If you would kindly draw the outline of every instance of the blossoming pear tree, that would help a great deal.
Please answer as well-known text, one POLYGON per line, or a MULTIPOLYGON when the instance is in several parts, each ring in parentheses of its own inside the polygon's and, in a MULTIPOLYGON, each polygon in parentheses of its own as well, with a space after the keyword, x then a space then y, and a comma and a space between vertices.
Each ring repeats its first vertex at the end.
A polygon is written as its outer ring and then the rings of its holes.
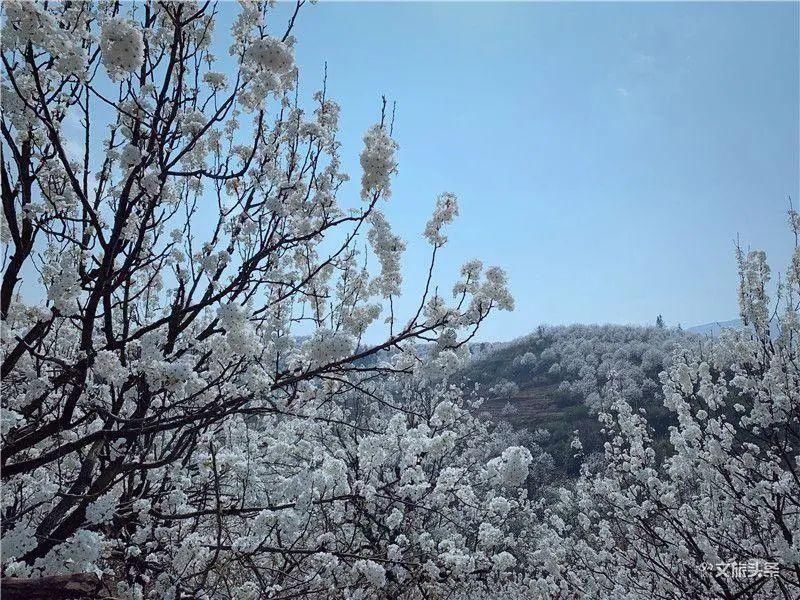
POLYGON ((11 0, 2 4, 2 233, 5 246, 0 309, 2 331, 2 573, 16 585, 48 576, 97 574, 105 596, 132 598, 429 598, 459 591, 472 596, 524 579, 517 528, 528 507, 526 480, 532 453, 523 446, 505 447, 447 380, 481 323, 493 311, 513 308, 503 271, 468 262, 450 298, 440 295, 433 279, 436 257, 447 241, 445 228, 459 212, 453 194, 441 194, 423 235, 431 245, 430 266, 414 311, 397 314, 403 243, 382 212, 398 162, 386 114, 364 135, 360 198, 338 201, 344 181, 337 138, 339 107, 322 88, 307 111, 299 99, 292 31, 302 0, 286 25, 275 20, 271 3, 149 2, 38 2, 11 0), (233 17, 229 32, 214 30, 222 10, 233 17), (366 330, 384 332, 380 344, 367 343, 366 330), (230 56, 223 61, 212 54, 224 42, 230 56))

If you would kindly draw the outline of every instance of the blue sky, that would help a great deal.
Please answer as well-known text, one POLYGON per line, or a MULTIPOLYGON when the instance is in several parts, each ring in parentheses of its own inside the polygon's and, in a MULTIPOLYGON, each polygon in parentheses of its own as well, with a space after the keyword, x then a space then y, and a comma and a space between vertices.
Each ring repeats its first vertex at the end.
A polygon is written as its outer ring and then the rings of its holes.
MULTIPOLYGON (((462 261, 473 256, 507 269, 517 304, 515 313, 496 315, 484 328, 482 339, 508 339, 527 333, 538 324, 584 322, 651 323, 660 312, 669 324, 689 325, 733 318, 737 313, 733 239, 767 250, 774 271, 783 270, 793 243, 785 225, 788 196, 798 199, 798 3, 724 3, 321 3, 302 10, 295 29, 302 94, 310 95, 320 84, 324 60, 328 62, 328 90, 342 104, 342 161, 354 180, 346 192, 356 197, 362 132, 378 118, 381 93, 397 101, 396 136, 401 164, 387 212, 394 226, 409 242, 405 273, 409 307, 423 274, 427 249, 421 233, 437 193, 447 190, 459 195, 462 215, 454 226, 438 272, 443 289, 449 289, 462 261)), ((276 12, 276 24, 284 24, 288 4, 276 12)))

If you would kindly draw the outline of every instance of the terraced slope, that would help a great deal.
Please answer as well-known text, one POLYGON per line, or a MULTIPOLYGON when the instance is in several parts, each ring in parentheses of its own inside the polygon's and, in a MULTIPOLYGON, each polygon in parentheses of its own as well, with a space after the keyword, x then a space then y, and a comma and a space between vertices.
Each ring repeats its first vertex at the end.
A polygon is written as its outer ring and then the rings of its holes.
POLYGON ((613 379, 617 388, 634 407, 646 410, 658 436, 665 439, 670 416, 662 404, 659 375, 670 359, 672 352, 696 337, 677 329, 606 325, 577 325, 566 327, 543 327, 531 334, 510 343, 479 349, 477 355, 461 375, 464 380, 480 384, 479 394, 487 398, 481 409, 490 418, 507 421, 515 427, 529 430, 548 429, 551 438, 541 446, 552 454, 556 465, 566 474, 573 474, 579 466, 570 443, 578 430, 586 453, 600 450, 604 441, 596 415, 598 409, 608 405, 610 394, 609 381, 613 379))

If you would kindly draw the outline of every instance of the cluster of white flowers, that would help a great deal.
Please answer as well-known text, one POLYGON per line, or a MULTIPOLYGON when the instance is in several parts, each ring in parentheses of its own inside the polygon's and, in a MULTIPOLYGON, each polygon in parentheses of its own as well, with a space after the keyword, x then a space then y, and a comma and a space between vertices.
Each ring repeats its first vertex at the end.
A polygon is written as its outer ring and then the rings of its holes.
POLYGON ((532 352, 526 352, 520 356, 515 357, 514 362, 515 366, 527 367, 531 367, 536 365, 537 361, 537 355, 532 352))
POLYGON ((117 355, 111 351, 105 350, 99 350, 95 356, 92 368, 96 376, 98 376, 117 386, 122 385, 126 380, 128 376, 128 371, 121 363, 117 355))
POLYGON ((405 242, 398 236, 392 233, 390 226, 383 213, 376 209, 370 216, 371 227, 368 233, 368 240, 374 251, 381 266, 381 274, 373 281, 373 286, 376 292, 385 297, 399 294, 402 284, 401 261, 402 255, 406 248, 405 242))
POLYGON ((317 329, 310 340, 305 345, 309 362, 314 366, 321 366, 344 358, 353 352, 355 348, 355 340, 349 333, 341 331, 335 331, 323 329, 317 329))
POLYGON ((217 252, 213 252, 210 246, 205 246, 202 252, 195 253, 193 257, 199 266, 210 276, 215 273, 218 269, 223 268, 229 264, 230 260, 230 254, 225 250, 221 250, 217 252))
POLYGON ((403 512, 395 507, 387 518, 385 522, 387 527, 393 530, 398 528, 402 522, 403 518, 403 512))
POLYGON ((443 234, 442 229, 444 225, 453 221, 459 215, 459 210, 456 195, 449 193, 444 193, 437 197, 436 207, 432 216, 426 225, 424 234, 427 240, 432 244, 438 246, 444 245, 448 238, 443 234))
POLYGON ((86 519, 91 524, 100 524, 108 522, 113 518, 117 504, 118 498, 118 494, 108 493, 101 496, 87 507, 86 512, 86 519))
POLYGON ((192 380, 195 374, 193 367, 187 360, 177 360, 172 362, 167 362, 161 361, 152 366, 146 373, 148 381, 154 386, 161 387, 173 392, 179 392, 186 384, 192 380))
POLYGON ((505 518, 511 509, 511 503, 505 498, 501 496, 494 496, 489 502, 488 510, 491 514, 500 518, 505 518))
POLYGON ((142 65, 144 58, 144 42, 142 32, 136 24, 122 18, 111 18, 103 22, 100 39, 100 48, 102 61, 112 79, 119 79, 136 70, 142 65))
POLYGON ((53 308, 64 314, 68 314, 73 307, 73 304, 80 292, 80 278, 74 258, 68 254, 64 254, 60 259, 58 263, 51 268, 52 274, 47 286, 47 298, 52 302, 53 308))
POLYGON ((519 392, 519 387, 515 382, 503 379, 496 384, 489 388, 488 393, 490 397, 499 398, 511 397, 516 396, 519 392))
POLYGON ((227 75, 223 73, 219 72, 206 72, 203 76, 203 82, 208 84, 214 90, 219 90, 223 89, 227 87, 227 75))
POLYGON ((240 93, 240 99, 243 106, 249 110, 253 110, 263 105, 266 98, 271 94, 278 94, 292 87, 292 75, 294 67, 294 55, 291 46, 287 43, 272 37, 267 37, 255 40, 246 48, 243 72, 246 78, 246 84, 240 93))
POLYGON ((48 42, 49 37, 57 26, 56 20, 50 12, 42 11, 38 3, 24 0, 10 0, 4 3, 5 21, 4 39, 8 42, 24 43, 29 41, 35 45, 44 47, 48 42))
POLYGON ((513 298, 508 289, 508 283, 507 276, 504 270, 499 267, 491 267, 485 271, 486 281, 481 291, 484 296, 495 303, 500 310, 513 310, 514 306, 513 298))
MULTIPOLYGON (((61 15, 62 23, 49 12, 44 10, 41 3, 28 0, 8 0, 2 4, 5 15, 3 33, 4 46, 15 46, 23 50, 28 42, 49 52, 54 59, 54 70, 63 75, 75 74, 82 78, 85 74, 87 57, 82 45, 90 12, 86 11, 70 22, 70 9, 64 10, 61 15)), ((6 96, 4 93, 4 105, 6 96)))
POLYGON ((191 135, 196 135, 200 133, 207 124, 207 118, 200 110, 195 110, 185 114, 181 119, 182 130, 191 135))
POLYGON ((529 466, 533 459, 530 451, 526 448, 518 446, 513 446, 504 450, 500 456, 490 460, 487 464, 487 469, 490 479, 499 484, 512 487, 516 487, 522 484, 527 479, 529 472, 529 466))
POLYGON ((395 154, 398 145, 389 135, 383 125, 374 125, 364 134, 364 148, 360 156, 360 162, 362 169, 362 183, 361 198, 370 201, 375 194, 382 194, 384 198, 389 197, 391 193, 390 177, 396 171, 397 165, 395 154))
POLYGON ((502 551, 492 557, 492 561, 494 568, 498 571, 503 572, 507 571, 516 566, 517 562, 516 558, 510 553, 506 551, 502 551))
POLYGON ((294 61, 293 53, 290 47, 282 41, 272 37, 267 37, 254 41, 247 51, 247 56, 251 59, 262 69, 279 75, 287 73, 293 67, 294 61))
POLYGON ((490 523, 485 522, 480 524, 477 537, 479 545, 486 548, 492 547, 502 540, 503 536, 503 532, 499 529, 490 523))
POLYGON ((138 147, 132 144, 129 144, 125 146, 120 154, 119 159, 120 167, 126 171, 136 166, 140 161, 142 157, 142 152, 138 147))
POLYGON ((217 313, 220 323, 226 332, 225 339, 229 349, 235 355, 247 355, 251 353, 258 347, 253 329, 250 324, 249 319, 249 312, 245 306, 232 302, 220 306, 217 313))
POLYGON ((370 560, 358 560, 354 565, 353 570, 365 578, 372 587, 383 588, 386 584, 386 570, 379 564, 370 560))
POLYGON ((21 521, 12 528, 4 533, 2 540, 2 548, 3 554, 6 559, 12 559, 20 557, 35 546, 35 533, 26 522, 21 521))
POLYGON ((766 259, 766 252, 759 250, 750 251, 745 257, 739 249, 738 253, 740 282, 739 291, 739 301, 741 314, 745 325, 751 325, 759 335, 769 331, 769 311, 767 289, 770 278, 770 269, 766 259))
POLYGON ((42 574, 73 573, 97 572, 101 570, 97 563, 101 555, 103 536, 96 532, 86 529, 80 529, 61 546, 56 548, 39 561, 42 574))
POLYGON ((453 292, 453 297, 457 298, 465 294, 474 294, 478 293, 480 278, 483 268, 483 264, 480 260, 474 259, 464 264, 460 270, 461 280, 454 285, 453 292))

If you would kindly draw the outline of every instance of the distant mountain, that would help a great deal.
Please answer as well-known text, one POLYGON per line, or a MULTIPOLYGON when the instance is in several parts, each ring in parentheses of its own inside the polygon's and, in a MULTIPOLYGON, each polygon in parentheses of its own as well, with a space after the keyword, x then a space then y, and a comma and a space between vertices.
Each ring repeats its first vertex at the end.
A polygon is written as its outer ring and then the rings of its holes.
MULTIPOLYGON (((746 328, 741 319, 731 319, 733 320, 715 322, 694 326, 687 329, 688 332, 694 333, 710 337, 718 337, 723 329, 731 329, 740 330, 746 328)), ((780 334, 780 328, 778 322, 773 319, 770 323, 770 329, 771 335, 774 339, 780 334)))
POLYGON ((716 337, 720 335, 722 329, 740 329, 745 328, 741 319, 732 319, 732 320, 713 322, 694 326, 687 329, 689 332, 716 337))

